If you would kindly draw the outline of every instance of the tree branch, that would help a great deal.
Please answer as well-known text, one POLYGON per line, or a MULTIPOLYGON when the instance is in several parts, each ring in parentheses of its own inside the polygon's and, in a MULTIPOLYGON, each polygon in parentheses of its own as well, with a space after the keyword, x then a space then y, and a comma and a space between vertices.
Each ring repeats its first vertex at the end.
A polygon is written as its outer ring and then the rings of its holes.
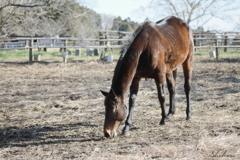
POLYGON ((187 25, 188 24, 190 23, 192 19, 191 19, 194 12, 197 7, 201 5, 200 4, 201 0, 199 0, 194 6, 194 4, 189 2, 189 0, 187 0, 189 7, 190 5, 191 11, 189 13, 187 21, 187 25))
POLYGON ((19 2, 18 4, 12 3, 8 3, 5 5, 0 7, 0 11, 4 9, 4 8, 11 7, 11 6, 14 7, 29 8, 39 7, 49 5, 55 2, 55 0, 46 0, 45 2, 41 4, 31 3, 20 4, 19 2))
POLYGON ((179 13, 178 13, 176 8, 174 4, 169 0, 166 0, 166 1, 172 8, 177 16, 180 17, 179 13))
MULTIPOLYGON (((205 6, 205 8, 202 13, 203 14, 201 14, 190 21, 193 21, 200 18, 200 17, 204 17, 202 16, 206 15, 206 13, 211 6, 217 1, 213 0, 212 1, 206 8, 205 6)), ((217 8, 220 9, 220 8, 221 7, 217 8)))

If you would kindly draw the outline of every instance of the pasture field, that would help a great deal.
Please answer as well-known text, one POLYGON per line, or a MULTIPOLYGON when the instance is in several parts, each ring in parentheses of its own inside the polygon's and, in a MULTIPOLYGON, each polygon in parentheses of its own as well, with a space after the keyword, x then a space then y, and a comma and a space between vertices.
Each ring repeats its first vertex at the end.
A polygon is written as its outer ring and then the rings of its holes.
MULTIPOLYGON (((8 50, 6 51, 0 51, 0 61, 7 62, 18 62, 28 61, 29 59, 29 51, 27 50, 8 50)), ((62 54, 62 52, 60 52, 60 49, 51 48, 50 50, 48 47, 47 52, 43 51, 44 50, 39 51, 36 49, 33 50, 33 55, 36 54, 42 55, 41 56, 40 61, 50 62, 49 61, 55 62, 59 62, 63 61, 62 54)), ((95 56, 93 52, 92 55, 93 56, 87 56, 87 50, 86 48, 82 48, 81 51, 81 55, 76 57, 75 52, 76 49, 71 49, 67 50, 72 52, 68 56, 68 60, 72 61, 83 60, 96 60, 100 59, 100 56, 103 50, 104 49, 99 49, 99 56, 95 56)), ((119 52, 121 52, 117 49, 113 50, 109 50, 108 54, 111 55, 113 55, 114 59, 118 59, 119 57, 119 52)))
MULTIPOLYGON (((25 62, 29 61, 29 51, 27 50, 7 50, 5 51, 0 51, 0 62, 21 62, 25 61, 25 62)), ((37 54, 41 55, 40 61, 45 62, 50 62, 48 61, 55 62, 61 62, 63 61, 62 54, 59 49, 52 48, 48 48, 46 53, 45 51, 39 51, 36 49, 33 50, 33 55, 37 54)), ((71 55, 68 55, 68 60, 71 61, 92 60, 99 60, 101 54, 103 50, 104 49, 99 49, 99 56, 94 56, 94 54, 91 55, 93 56, 87 56, 86 50, 88 49, 82 47, 81 51, 81 55, 76 57, 75 52, 76 49, 69 49, 70 52, 71 50, 71 55)), ((223 49, 219 49, 219 57, 222 58, 231 58, 240 57, 240 50, 238 49, 233 49, 229 48, 227 52, 224 52, 223 49)), ((212 47, 213 48, 208 48, 196 49, 195 54, 195 59, 204 59, 209 58, 209 51, 213 51, 216 49, 212 47)), ((107 55, 112 55, 114 59, 118 59, 120 54, 119 55, 120 49, 108 49, 107 55)))
MULTIPOLYGON (((177 107, 176 114, 168 121, 166 125, 160 126, 161 112, 154 81, 142 79, 134 113, 131 135, 127 137, 121 136, 122 125, 118 130, 118 136, 114 139, 107 139, 103 137, 104 107, 103 103, 104 99, 99 90, 109 91, 116 62, 110 63, 102 63, 95 60, 79 62, 75 61, 66 64, 62 63, 34 63, 30 66, 26 63, 0 63, 0 159, 18 160, 23 159, 64 159, 105 160, 110 159, 129 160, 164 159, 215 159, 240 159, 240 58, 231 58, 218 60, 196 59, 193 64, 192 95, 192 105, 193 115, 190 121, 185 120, 186 103, 183 84, 183 76, 182 69, 178 68, 176 95, 177 107)), ((167 107, 169 106, 168 97, 168 92, 166 89, 167 107)))

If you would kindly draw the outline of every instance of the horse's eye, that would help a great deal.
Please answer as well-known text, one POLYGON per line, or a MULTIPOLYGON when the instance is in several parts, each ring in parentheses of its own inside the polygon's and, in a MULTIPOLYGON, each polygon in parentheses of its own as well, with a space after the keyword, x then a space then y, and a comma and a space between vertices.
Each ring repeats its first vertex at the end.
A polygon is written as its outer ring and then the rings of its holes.
POLYGON ((113 111, 114 113, 114 108, 116 108, 112 106, 108 106, 107 108, 106 106, 106 111, 113 111))

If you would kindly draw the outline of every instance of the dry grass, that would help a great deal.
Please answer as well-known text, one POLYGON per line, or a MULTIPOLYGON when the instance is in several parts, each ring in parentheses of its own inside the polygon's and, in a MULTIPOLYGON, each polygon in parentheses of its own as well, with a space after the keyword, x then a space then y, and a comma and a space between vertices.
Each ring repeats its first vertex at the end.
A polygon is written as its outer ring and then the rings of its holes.
POLYGON ((223 135, 215 137, 204 136, 197 142, 190 144, 176 144, 160 146, 158 145, 151 145, 147 147, 141 148, 135 152, 125 155, 120 155, 112 153, 94 153, 87 159, 95 159, 102 160, 109 159, 114 158, 112 159, 126 160, 131 159, 135 160, 156 159, 187 159, 192 160, 197 159, 195 160, 204 159, 238 159, 240 156, 239 144, 240 144, 239 138, 236 134, 232 134, 227 136, 223 135))
MULTIPOLYGON (((194 62, 193 85, 192 99, 193 117, 192 121, 185 121, 185 97, 183 87, 183 77, 181 69, 179 69, 177 92, 177 113, 165 126, 159 126, 161 112, 159 106, 155 84, 152 80, 142 80, 134 114, 134 121, 130 137, 119 136, 114 139, 105 139, 102 132, 104 115, 103 97, 99 90, 109 90, 114 68, 116 63, 101 64, 96 61, 91 61, 80 63, 70 63, 66 64, 58 63, 25 65, 0 63, 0 133, 0 159, 97 159, 101 160, 110 159, 186 159, 240 159, 240 79, 239 58, 226 61, 203 60, 194 62)), ((117 131, 120 133, 123 126, 117 131)))

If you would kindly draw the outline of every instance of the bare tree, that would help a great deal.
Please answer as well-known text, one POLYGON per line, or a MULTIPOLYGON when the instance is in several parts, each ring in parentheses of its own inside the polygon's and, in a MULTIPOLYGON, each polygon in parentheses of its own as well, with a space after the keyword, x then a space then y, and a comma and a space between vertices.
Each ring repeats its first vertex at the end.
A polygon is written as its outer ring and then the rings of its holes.
POLYGON ((227 12, 238 9, 238 4, 236 0, 151 0, 151 2, 148 7, 144 8, 146 12, 147 11, 151 11, 158 15, 164 16, 169 15, 173 15, 179 17, 183 19, 189 24, 194 21, 198 21, 201 22, 200 26, 202 26, 208 22, 208 21, 214 17, 223 19, 226 18, 222 15, 226 15, 227 12))
POLYGON ((10 19, 11 21, 14 16, 19 16, 23 15, 23 12, 18 12, 22 9, 20 8, 28 8, 41 7, 53 4, 54 2, 55 4, 55 0, 13 0, 1 0, 0 3, 0 32, 1 36, 5 36, 9 34, 9 30, 11 30, 10 19))
POLYGON ((239 16, 238 21, 235 27, 237 31, 240 31, 240 18, 239 16))
MULTIPOLYGON (((56 20, 58 21, 54 21, 56 26, 58 26, 60 32, 62 33, 58 35, 60 35, 75 36, 85 38, 89 37, 93 37, 97 35, 98 31, 101 27, 101 20, 100 15, 99 15, 95 12, 85 7, 81 6, 79 1, 70 0, 65 0, 66 2, 57 7, 57 12, 61 15, 61 19, 56 20), (62 27, 60 29, 59 25, 60 26, 62 27)), ((84 0, 80 1, 83 2, 83 1, 84 0)))
POLYGON ((74 1, 64 0, 58 0, 53 4, 49 6, 31 8, 25 9, 24 14, 25 12, 25 16, 19 18, 19 23, 18 27, 21 26, 21 30, 17 33, 18 35, 37 36, 49 36, 60 35, 66 32, 68 29, 69 20, 73 17, 70 15, 68 10, 73 3, 72 2, 74 1))
POLYGON ((111 29, 113 24, 113 20, 117 17, 112 15, 106 14, 101 14, 102 25, 102 29, 111 29))
POLYGON ((94 30, 98 30, 101 26, 99 21, 101 16, 97 17, 93 12, 93 11, 80 5, 82 3, 84 4, 89 3, 85 0, 15 0, 17 1, 9 0, 5 0, 0 2, 0 35, 4 36, 11 35, 39 36, 52 36, 56 35, 73 36, 78 36, 83 35, 83 31, 91 29, 88 33, 84 33, 84 35, 96 34, 94 30), (84 24, 87 22, 89 24, 84 24))

